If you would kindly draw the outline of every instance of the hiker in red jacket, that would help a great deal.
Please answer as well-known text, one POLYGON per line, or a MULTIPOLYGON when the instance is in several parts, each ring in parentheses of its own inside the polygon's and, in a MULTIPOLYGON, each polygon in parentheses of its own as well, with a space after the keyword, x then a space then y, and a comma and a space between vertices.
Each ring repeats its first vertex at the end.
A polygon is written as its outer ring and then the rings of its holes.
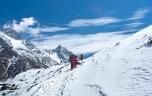
POLYGON ((71 55, 69 59, 69 60, 71 63, 71 70, 73 70, 73 68, 76 68, 77 62, 77 56, 75 55, 71 55))

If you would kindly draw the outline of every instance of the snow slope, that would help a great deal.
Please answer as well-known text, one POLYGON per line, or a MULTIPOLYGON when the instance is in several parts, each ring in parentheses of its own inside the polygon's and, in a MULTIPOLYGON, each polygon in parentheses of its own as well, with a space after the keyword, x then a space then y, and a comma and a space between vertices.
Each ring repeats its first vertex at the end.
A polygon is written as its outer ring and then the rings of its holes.
POLYGON ((124 47, 134 45, 139 47, 140 46, 148 42, 149 42, 149 41, 152 37, 152 25, 138 32, 126 39, 122 41, 121 41, 120 45, 122 45, 124 47))
POLYGON ((44 50, 46 51, 46 55, 47 53, 49 57, 50 55, 50 59, 51 58, 56 61, 56 62, 61 63, 61 59, 58 57, 57 53, 52 52, 52 50, 44 50))
POLYGON ((145 29, 137 33, 126 39, 121 41, 114 46, 109 47, 111 48, 106 48, 97 53, 93 56, 84 61, 84 63, 72 71, 69 70, 70 68, 69 64, 56 65, 47 69, 31 70, 17 75, 14 79, 10 79, 5 82, 6 83, 18 84, 18 89, 12 92, 9 90, 1 91, 0 94, 5 93, 9 96, 152 96, 152 56, 152 50, 151 46, 145 46, 145 44, 150 44, 152 35, 150 31, 152 30, 152 26, 150 26, 145 29))
POLYGON ((81 69, 77 69, 80 70, 76 72, 78 80, 74 81, 70 86, 72 86, 68 89, 72 89, 72 95, 70 96, 83 96, 87 94, 86 96, 98 96, 103 95, 94 95, 100 93, 101 93, 107 96, 152 96, 152 56, 152 52, 151 54, 152 48, 150 47, 144 46, 145 44, 149 42, 149 41, 152 36, 152 26, 150 26, 145 29, 120 42, 120 45, 114 46, 113 47, 102 50, 96 54, 91 58, 88 59, 84 65, 86 65, 81 69), (95 93, 86 89, 90 89, 91 88, 97 91, 95 93), (77 87, 78 89, 74 88, 77 87), (88 85, 88 87, 85 86, 88 85))
POLYGON ((9 91, 10 90, 6 90, 2 92, 0 92, 0 94, 1 94, 5 92, 7 95, 8 96, 56 96, 58 94, 62 94, 62 90, 68 81, 68 83, 73 79, 69 78, 72 77, 72 71, 69 70, 70 66, 67 64, 61 64, 63 65, 59 65, 53 66, 47 69, 32 69, 22 73, 16 76, 14 79, 10 79, 5 82, 6 83, 17 84, 19 89, 13 92, 9 91))

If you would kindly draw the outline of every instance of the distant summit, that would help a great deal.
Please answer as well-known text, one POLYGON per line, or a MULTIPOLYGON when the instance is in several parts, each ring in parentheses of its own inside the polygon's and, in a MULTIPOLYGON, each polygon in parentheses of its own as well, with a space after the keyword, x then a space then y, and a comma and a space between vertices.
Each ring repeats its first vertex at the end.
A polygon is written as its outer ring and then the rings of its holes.
POLYGON ((73 54, 72 52, 68 50, 64 47, 63 47, 60 45, 55 49, 51 51, 57 54, 57 55, 61 60, 61 62, 68 62, 69 60, 69 56, 73 54))

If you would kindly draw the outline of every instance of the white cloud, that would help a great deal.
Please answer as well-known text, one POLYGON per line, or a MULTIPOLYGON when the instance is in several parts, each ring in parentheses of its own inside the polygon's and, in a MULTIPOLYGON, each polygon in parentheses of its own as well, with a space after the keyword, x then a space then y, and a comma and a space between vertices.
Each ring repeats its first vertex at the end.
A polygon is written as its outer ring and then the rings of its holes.
POLYGON ((39 27, 33 28, 29 28, 26 30, 32 34, 34 35, 32 36, 36 36, 38 33, 43 32, 55 32, 62 31, 70 29, 71 28, 67 28, 57 27, 50 27, 46 26, 48 27, 39 27))
POLYGON ((90 26, 94 26, 107 25, 108 24, 120 22, 122 20, 112 17, 100 17, 102 18, 88 19, 79 19, 71 21, 68 25, 68 26, 73 27, 79 27, 90 26))
POLYGON ((96 33, 98 34, 82 35, 73 35, 75 34, 71 35, 67 34, 68 35, 56 35, 49 37, 43 37, 43 36, 38 38, 36 41, 36 38, 33 42, 35 45, 42 49, 53 49, 57 47, 59 45, 61 45, 65 47, 73 52, 77 54, 84 53, 90 53, 95 52, 103 48, 113 45, 120 40, 127 36, 128 35, 122 35, 115 33, 96 33))
POLYGON ((40 31, 45 32, 54 32, 66 30, 70 29, 71 28, 67 28, 57 27, 44 27, 40 28, 40 31))
POLYGON ((17 22, 16 20, 12 20, 14 21, 11 23, 4 24, 3 28, 10 28, 14 30, 19 33, 25 32, 28 33, 32 34, 33 36, 37 36, 38 33, 43 32, 55 32, 59 31, 68 30, 69 28, 56 27, 44 26, 46 27, 37 26, 38 22, 35 18, 31 17, 27 18, 25 18, 21 19, 21 22, 17 22))
POLYGON ((143 25, 145 24, 141 22, 134 22, 132 23, 126 24, 125 23, 124 28, 131 29, 137 29, 137 28, 142 26, 143 25))
POLYGON ((144 18, 144 16, 150 11, 147 9, 138 9, 131 18, 128 19, 131 20, 136 20, 144 18))
POLYGON ((38 22, 32 17, 28 17, 30 18, 24 18, 20 21, 22 22, 18 22, 15 20, 13 20, 12 24, 8 24, 10 23, 4 25, 3 27, 6 28, 11 28, 16 31, 19 32, 25 32, 27 28, 36 24, 38 22))

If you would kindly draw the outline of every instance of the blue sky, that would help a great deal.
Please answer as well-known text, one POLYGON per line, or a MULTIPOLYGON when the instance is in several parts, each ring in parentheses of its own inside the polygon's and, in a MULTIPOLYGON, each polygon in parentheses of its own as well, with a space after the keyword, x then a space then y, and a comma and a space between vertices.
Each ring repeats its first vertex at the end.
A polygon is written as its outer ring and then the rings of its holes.
MULTIPOLYGON (((151 0, 1 0, 0 3, 0 24, 1 28, 3 27, 7 28, 11 28, 15 30, 21 34, 22 38, 26 39, 30 39, 35 43, 42 43, 47 41, 48 43, 53 41, 51 41, 53 36, 54 37, 58 37, 55 39, 61 39, 65 36, 68 41, 64 40, 67 42, 71 42, 70 36, 74 36, 76 38, 80 36, 86 36, 91 35, 94 37, 96 34, 103 33, 119 32, 122 34, 134 33, 147 26, 152 24, 152 5, 151 0)), ((64 41, 60 43, 56 43, 70 48, 71 46, 67 46, 64 41)), ((54 45, 50 44, 50 46, 56 46, 58 45, 54 45)), ((50 47, 48 48, 52 48, 54 47, 50 47)))
MULTIPOLYGON (((1 0, 0 3, 1 8, 0 9, 0 24, 1 26, 5 23, 9 21, 10 23, 13 19, 19 21, 23 18, 34 17, 41 25, 46 26, 51 26, 68 27, 65 25, 74 20, 81 19, 91 19, 103 17, 114 17, 120 19, 125 19, 131 17, 138 10, 146 9, 149 11, 145 15, 141 20, 137 20, 135 21, 140 21, 146 23, 147 25, 151 23, 152 21, 150 18, 152 15, 150 11, 152 11, 152 7, 151 0, 102 0, 1 0)), ((85 27, 81 28, 73 28, 74 33, 82 34, 84 31, 88 32, 85 27), (83 32, 81 31, 84 30, 83 32)), ((99 31, 103 31, 105 30, 101 27, 103 26, 97 26, 95 29, 95 26, 88 27, 91 28, 91 32, 89 30, 89 34, 93 32, 92 30, 99 31)))
POLYGON ((1 0, 0 3, 1 8, 0 9, 1 15, 0 13, 1 22, 5 22, 12 19, 19 20, 22 18, 27 17, 34 17, 39 20, 42 24, 49 24, 53 23, 61 25, 66 23, 75 19, 79 19, 83 18, 87 19, 100 17, 105 16, 112 16, 120 18, 127 18, 133 14, 134 12, 140 8, 150 8, 150 10, 152 5, 150 0, 107 0, 1 0))

